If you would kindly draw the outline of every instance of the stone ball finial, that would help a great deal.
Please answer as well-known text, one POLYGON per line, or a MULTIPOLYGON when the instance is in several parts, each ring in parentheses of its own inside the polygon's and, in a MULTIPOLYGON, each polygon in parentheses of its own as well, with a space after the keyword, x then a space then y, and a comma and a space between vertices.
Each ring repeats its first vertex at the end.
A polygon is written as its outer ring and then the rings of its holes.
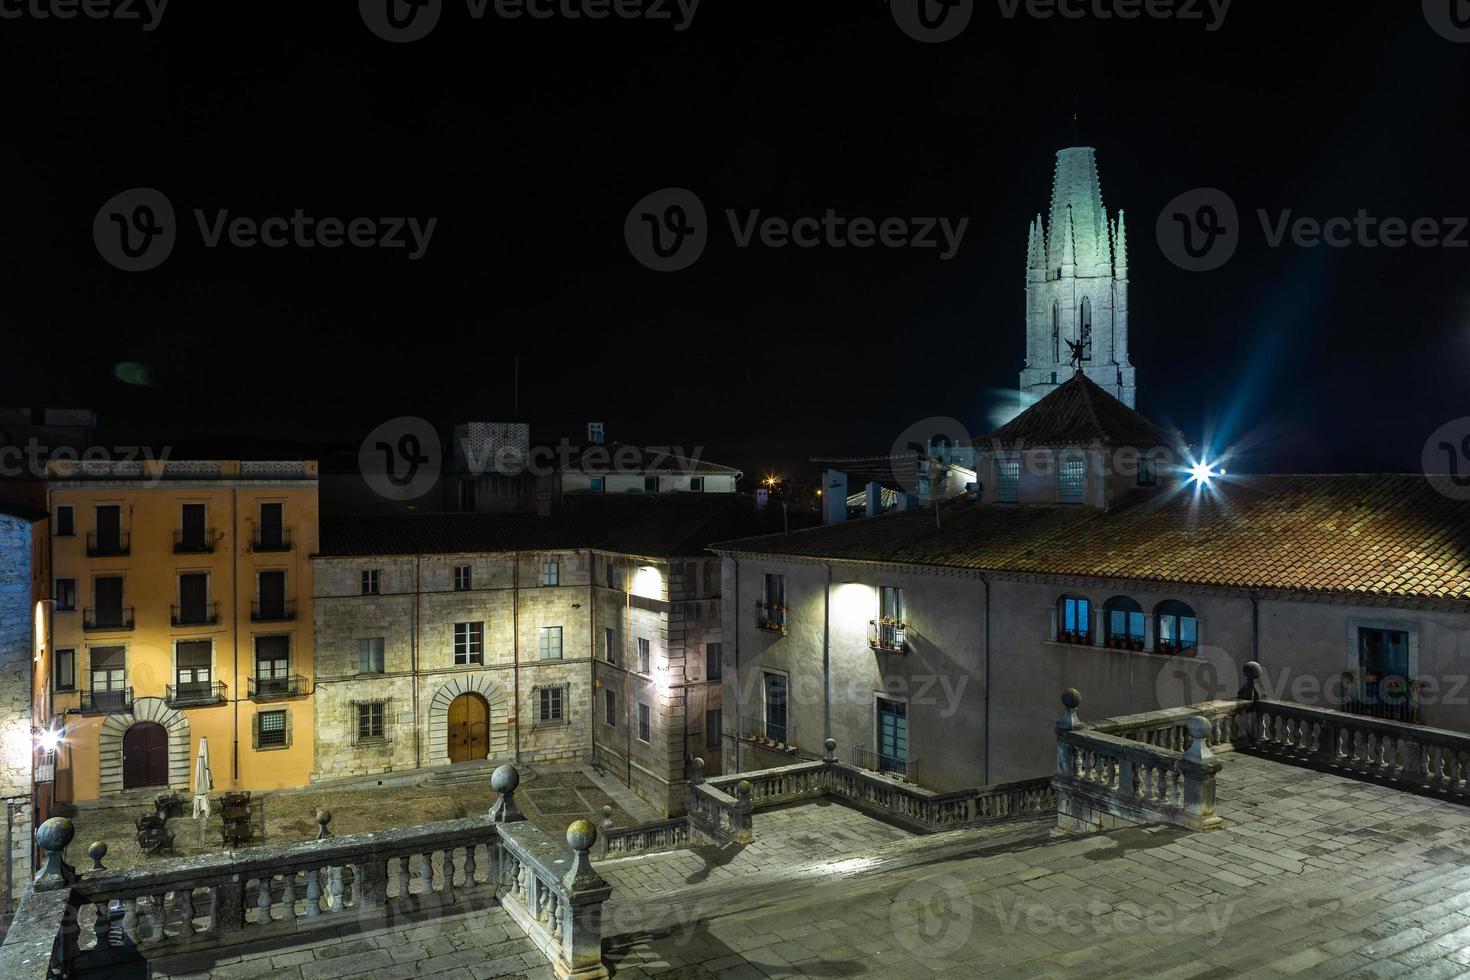
POLYGON ((835 752, 837 745, 837 741, 833 738, 829 737, 824 740, 824 747, 829 755, 835 752))
POLYGON ((1211 724, 1206 718, 1196 715, 1186 721, 1186 729, 1191 737, 1197 741, 1207 741, 1211 731, 1211 724))
POLYGON ((737 797, 743 801, 750 797, 753 787, 749 780, 742 779, 736 784, 735 789, 737 797))
POLYGON ((507 764, 496 767, 491 778, 491 786, 497 793, 502 795, 513 792, 517 788, 519 781, 519 774, 514 766, 507 764))
POLYGON ((318 824, 323 825, 329 825, 332 820, 332 815, 330 811, 325 809, 318 809, 315 814, 315 819, 318 824))
POLYGON ((692 761, 693 767, 698 771, 702 771, 705 767, 705 761, 699 757, 695 757, 692 761))
POLYGON ((74 825, 70 819, 63 817, 52 817, 43 822, 36 832, 36 842, 44 850, 50 852, 61 852, 70 844, 75 835, 74 825))
POLYGON ((1075 688, 1068 688, 1062 693, 1061 698, 1063 705, 1069 710, 1075 711, 1080 706, 1081 700, 1080 692, 1075 688))
POLYGON ((88 848, 86 852, 93 862, 93 867, 91 870, 97 871, 106 870, 102 863, 108 851, 108 845, 102 841, 95 841, 88 848))
POLYGON ((598 838, 597 830, 593 823, 585 819, 578 819, 569 825, 566 832, 566 840, 574 851, 584 852, 589 850, 596 842, 598 838))
POLYGON ((1259 680, 1262 675, 1262 667, 1258 662, 1252 661, 1248 661, 1243 666, 1243 674, 1252 681, 1259 680))

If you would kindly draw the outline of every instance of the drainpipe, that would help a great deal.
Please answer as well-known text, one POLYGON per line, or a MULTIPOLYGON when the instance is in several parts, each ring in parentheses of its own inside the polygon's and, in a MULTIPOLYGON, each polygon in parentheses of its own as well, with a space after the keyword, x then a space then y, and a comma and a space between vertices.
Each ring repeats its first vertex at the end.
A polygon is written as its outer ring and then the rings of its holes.
POLYGON ((734 752, 735 773, 741 772, 740 759, 741 748, 739 735, 741 720, 741 706, 740 693, 743 682, 740 667, 740 612, 741 608, 739 584, 740 580, 739 560, 732 557, 734 584, 734 658, 735 676, 732 688, 734 699, 735 715, 734 720, 735 726, 732 741, 734 752))
POLYGON ((985 693, 983 735, 984 740, 982 785, 991 785, 991 659, 991 582, 985 574, 981 573, 980 577, 984 587, 984 649, 983 653, 985 685, 985 693))
POLYGON ((419 658, 421 619, 421 568, 422 556, 415 556, 415 586, 413 628, 411 643, 411 681, 415 760, 415 769, 423 766, 420 724, 420 687, 419 658))
POLYGON ((1252 591, 1250 596, 1252 611, 1252 642, 1251 646, 1252 652, 1251 660, 1260 663, 1259 652, 1259 593, 1252 591))
POLYGON ((830 563, 825 563, 827 578, 824 593, 824 628, 823 651, 824 699, 824 739, 832 737, 831 688, 830 627, 830 597, 832 581, 832 569, 830 563))
POLYGON ((519 713, 521 709, 519 675, 519 574, 522 555, 515 552, 512 556, 513 564, 512 576, 513 664, 513 690, 515 723, 513 732, 514 744, 514 760, 518 766, 521 762, 521 728, 519 713))
POLYGON ((240 728, 239 645, 238 572, 240 557, 238 550, 238 487, 231 489, 231 528, 230 547, 231 569, 231 627, 233 654, 233 682, 236 693, 231 703, 234 714, 232 752, 232 787, 238 789, 239 785, 239 732, 240 728))

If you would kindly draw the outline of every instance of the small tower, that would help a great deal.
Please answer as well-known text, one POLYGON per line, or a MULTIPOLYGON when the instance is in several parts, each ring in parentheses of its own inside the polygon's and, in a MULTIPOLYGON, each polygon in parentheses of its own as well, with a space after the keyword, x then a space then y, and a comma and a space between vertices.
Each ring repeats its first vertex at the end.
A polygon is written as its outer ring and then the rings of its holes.
POLYGON ((1074 146, 1058 152, 1048 225, 1039 214, 1028 230, 1026 366, 1021 373, 1020 386, 1029 403, 1043 397, 1074 374, 1068 343, 1080 343, 1083 350, 1082 373, 1129 407, 1136 406, 1136 377, 1128 355, 1127 325, 1128 299, 1126 236, 1122 213, 1111 222, 1104 206, 1094 149, 1074 146))

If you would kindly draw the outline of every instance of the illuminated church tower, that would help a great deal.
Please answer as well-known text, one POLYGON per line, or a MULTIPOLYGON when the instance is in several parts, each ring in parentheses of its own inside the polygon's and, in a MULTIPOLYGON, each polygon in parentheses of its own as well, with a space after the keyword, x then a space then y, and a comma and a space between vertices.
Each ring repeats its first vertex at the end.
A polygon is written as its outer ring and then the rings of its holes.
POLYGON ((1027 359, 1019 381, 1025 404, 1043 397, 1075 373, 1068 341, 1082 343, 1082 370, 1093 381, 1130 407, 1136 407, 1136 377, 1128 356, 1128 275, 1126 235, 1123 212, 1111 223, 1103 203, 1094 148, 1074 147, 1058 151, 1050 215, 1045 223, 1039 214, 1029 229, 1027 272, 1027 359))

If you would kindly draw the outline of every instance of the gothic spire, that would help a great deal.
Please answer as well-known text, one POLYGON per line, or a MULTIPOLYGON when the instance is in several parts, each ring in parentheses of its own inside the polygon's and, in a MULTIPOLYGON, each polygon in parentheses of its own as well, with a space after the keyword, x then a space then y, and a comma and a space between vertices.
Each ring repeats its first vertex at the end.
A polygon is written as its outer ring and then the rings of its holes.
POLYGON ((1126 212, 1120 210, 1116 225, 1115 248, 1114 260, 1115 264, 1115 277, 1120 280, 1126 280, 1128 276, 1128 261, 1125 216, 1126 212))

